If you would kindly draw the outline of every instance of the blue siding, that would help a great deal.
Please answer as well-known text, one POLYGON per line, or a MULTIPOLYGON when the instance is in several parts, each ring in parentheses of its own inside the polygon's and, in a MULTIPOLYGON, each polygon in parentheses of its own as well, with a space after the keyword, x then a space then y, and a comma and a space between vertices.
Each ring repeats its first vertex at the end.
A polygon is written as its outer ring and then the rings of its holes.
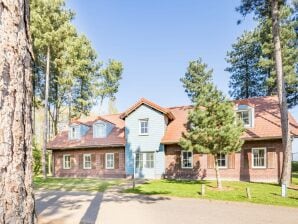
POLYGON ((134 168, 134 156, 135 152, 155 152, 154 176, 158 178, 164 173, 165 165, 165 160, 164 147, 161 143, 161 140, 164 135, 166 126, 166 122, 167 120, 163 114, 145 105, 142 105, 129 115, 125 120, 126 147, 125 153, 126 159, 126 170, 127 174, 132 175, 134 168), (139 119, 148 119, 149 135, 139 135, 139 119))

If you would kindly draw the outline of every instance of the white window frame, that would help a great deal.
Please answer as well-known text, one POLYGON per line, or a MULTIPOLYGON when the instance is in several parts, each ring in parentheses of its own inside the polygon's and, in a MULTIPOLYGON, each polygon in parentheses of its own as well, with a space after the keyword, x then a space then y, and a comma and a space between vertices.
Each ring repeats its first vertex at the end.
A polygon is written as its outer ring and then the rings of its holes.
POLYGON ((252 148, 251 152, 251 156, 252 168, 257 169, 263 169, 267 167, 267 148, 265 147, 255 147, 257 148, 252 148), (254 150, 264 150, 264 166, 255 166, 254 163, 254 150))
POLYGON ((64 154, 63 157, 63 169, 71 169, 71 158, 70 154, 64 154), (66 162, 65 158, 68 157, 69 157, 69 166, 68 167, 64 165, 66 165, 65 161, 66 162))
POLYGON ((105 165, 106 167, 104 168, 109 169, 116 169, 114 168, 115 166, 115 157, 114 153, 106 153, 105 156, 105 165), (113 164, 112 168, 111 166, 108 166, 108 155, 112 155, 113 161, 112 165, 113 164))
POLYGON ((237 113, 238 116, 238 113, 248 112, 248 116, 249 124, 246 124, 241 120, 243 123, 244 127, 252 127, 252 111, 249 109, 245 110, 238 110, 237 113))
POLYGON ((71 125, 70 128, 69 132, 70 131, 69 139, 71 140, 75 140, 80 139, 80 125, 71 125), (75 131, 72 130, 75 129, 75 131))
POLYGON ((92 167, 92 159, 91 154, 83 154, 83 169, 91 169, 92 167), (90 157, 90 167, 86 167, 85 161, 86 163, 86 158, 87 156, 90 157))
POLYGON ((182 150, 181 153, 181 168, 184 169, 192 169, 193 167, 193 152, 191 151, 186 150, 182 150), (184 160, 183 156, 183 152, 185 152, 189 153, 190 151, 191 155, 191 167, 185 167, 183 161, 184 160))
POLYGON ((106 124, 99 122, 100 123, 95 123, 93 126, 93 138, 104 138, 107 136, 106 132, 107 132, 106 128, 107 130, 106 124), (102 126, 103 132, 101 133, 99 132, 100 128, 101 125, 102 126), (96 128, 97 130, 97 136, 96 133, 96 128))
POLYGON ((149 119, 139 119, 139 135, 145 136, 149 135, 149 119), (147 122, 147 133, 143 133, 141 132, 142 128, 141 124, 143 123, 141 122, 145 122, 143 121, 147 122))
MULTIPOLYGON (((223 169, 229 168, 228 167, 228 158, 227 154, 219 153, 220 154, 225 155, 225 166, 222 166, 218 165, 218 168, 223 169)), ((219 163, 218 162, 218 164, 219 164, 219 163)))

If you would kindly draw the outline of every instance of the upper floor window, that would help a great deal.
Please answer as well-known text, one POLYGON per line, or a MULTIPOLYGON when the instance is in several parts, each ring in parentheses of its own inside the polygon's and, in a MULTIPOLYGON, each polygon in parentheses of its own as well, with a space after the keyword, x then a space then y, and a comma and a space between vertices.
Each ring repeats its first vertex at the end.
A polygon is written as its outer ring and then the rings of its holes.
POLYGON ((80 126, 78 125, 76 126, 70 126, 70 135, 69 133, 70 140, 72 140, 79 139, 80 137, 80 126))
POLYGON ((237 114, 241 121, 243 122, 245 128, 246 127, 253 127, 254 116, 254 112, 253 108, 250 107, 246 105, 239 105, 237 112, 237 114))
POLYGON ((193 168, 193 153, 190 151, 184 151, 180 152, 182 153, 182 168, 193 168))
POLYGON ((96 123, 95 125, 94 123, 93 130, 93 137, 96 138, 102 138, 106 137, 106 125, 102 123, 96 123))
POLYGON ((142 135, 147 135, 149 134, 148 125, 148 119, 143 119, 139 120, 139 134, 142 135))

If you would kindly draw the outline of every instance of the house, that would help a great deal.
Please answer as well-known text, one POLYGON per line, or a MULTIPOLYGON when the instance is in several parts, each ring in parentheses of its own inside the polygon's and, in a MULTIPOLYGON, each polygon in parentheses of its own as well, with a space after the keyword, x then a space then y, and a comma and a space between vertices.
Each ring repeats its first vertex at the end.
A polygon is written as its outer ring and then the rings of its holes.
MULTIPOLYGON (((178 144, 181 137, 186 128, 188 112, 193 108, 189 106, 184 106, 165 108, 143 98, 122 114, 89 117, 76 120, 69 124, 69 130, 63 131, 54 138, 48 145, 48 149, 52 150, 54 163, 54 175, 58 177, 100 177, 111 178, 126 177, 134 175, 138 178, 181 178, 204 179, 215 179, 214 159, 211 155, 188 151, 184 151, 178 144)), ((275 95, 271 97, 262 97, 239 100, 234 101, 236 112, 243 121, 245 128, 242 138, 246 141, 239 152, 226 155, 222 154, 218 160, 220 166, 222 178, 228 180, 241 180, 271 182, 277 182, 281 173, 283 157, 278 99, 275 95)), ((298 136, 298 125, 293 117, 289 115, 291 134, 292 138, 298 136)))

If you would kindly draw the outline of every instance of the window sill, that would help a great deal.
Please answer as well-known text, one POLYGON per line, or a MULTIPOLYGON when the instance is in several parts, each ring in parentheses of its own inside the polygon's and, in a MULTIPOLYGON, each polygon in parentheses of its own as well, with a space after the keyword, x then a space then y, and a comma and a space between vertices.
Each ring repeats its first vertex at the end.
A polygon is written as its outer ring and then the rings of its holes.
POLYGON ((72 168, 63 168, 63 170, 70 170, 72 168))
POLYGON ((113 170, 114 168, 115 167, 111 168, 106 167, 107 170, 113 170))
POLYGON ((88 170, 93 169, 91 167, 89 168, 84 167, 83 169, 88 170))
POLYGON ((192 169, 193 169, 193 167, 181 167, 181 169, 189 169, 187 170, 192 169))
POLYGON ((150 134, 139 134, 139 136, 148 136, 150 134))

